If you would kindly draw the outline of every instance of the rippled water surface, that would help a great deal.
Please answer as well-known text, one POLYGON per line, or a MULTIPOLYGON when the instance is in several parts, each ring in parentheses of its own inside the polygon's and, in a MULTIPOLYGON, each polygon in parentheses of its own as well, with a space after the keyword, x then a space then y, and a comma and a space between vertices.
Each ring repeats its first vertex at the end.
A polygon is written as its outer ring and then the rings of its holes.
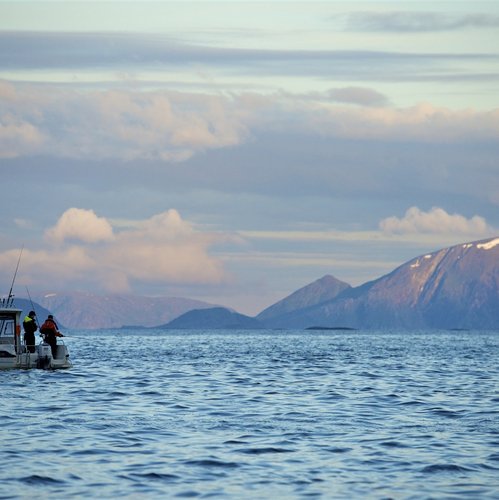
POLYGON ((232 498, 499 498, 499 332, 426 332, 406 333, 368 332, 237 332, 73 331, 66 337, 74 367, 64 371, 15 370, 0 372, 2 387, 0 414, 0 498, 66 498, 70 497, 133 498, 202 497, 232 498))

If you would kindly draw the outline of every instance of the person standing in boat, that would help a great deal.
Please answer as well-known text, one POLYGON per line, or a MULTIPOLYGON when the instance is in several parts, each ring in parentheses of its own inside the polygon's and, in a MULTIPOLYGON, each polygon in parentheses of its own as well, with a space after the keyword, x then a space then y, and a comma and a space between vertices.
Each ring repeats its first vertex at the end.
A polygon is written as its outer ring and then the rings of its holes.
POLYGON ((44 337, 45 342, 47 342, 51 347, 52 354, 53 358, 56 358, 57 348, 57 337, 63 337, 64 335, 59 332, 57 324, 54 320, 53 315, 48 315, 48 317, 40 328, 40 332, 44 337))
POLYGON ((24 319, 23 323, 24 335, 24 341, 28 351, 31 353, 35 353, 35 333, 37 329, 36 319, 36 314, 34 311, 30 311, 24 319))

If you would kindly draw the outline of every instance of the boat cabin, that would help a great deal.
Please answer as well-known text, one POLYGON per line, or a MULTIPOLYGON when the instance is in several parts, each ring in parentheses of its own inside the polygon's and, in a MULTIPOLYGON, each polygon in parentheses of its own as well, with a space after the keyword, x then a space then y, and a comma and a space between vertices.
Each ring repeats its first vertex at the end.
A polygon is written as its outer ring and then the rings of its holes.
POLYGON ((21 351, 21 340, 20 336, 21 330, 21 315, 22 311, 19 309, 2 307, 0 310, 0 357, 9 357, 14 356, 21 351))

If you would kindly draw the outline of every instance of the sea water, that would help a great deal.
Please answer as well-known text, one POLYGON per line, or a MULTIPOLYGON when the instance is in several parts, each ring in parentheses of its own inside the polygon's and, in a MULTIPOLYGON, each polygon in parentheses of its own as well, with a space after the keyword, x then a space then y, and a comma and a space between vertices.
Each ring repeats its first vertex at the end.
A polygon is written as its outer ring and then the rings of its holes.
POLYGON ((110 331, 71 331, 66 338, 74 368, 59 371, 15 370, 0 372, 1 388, 0 427, 0 498, 219 498, 223 499, 284 498, 467 498, 499 498, 499 332, 450 332, 198 331, 118 330, 110 331))

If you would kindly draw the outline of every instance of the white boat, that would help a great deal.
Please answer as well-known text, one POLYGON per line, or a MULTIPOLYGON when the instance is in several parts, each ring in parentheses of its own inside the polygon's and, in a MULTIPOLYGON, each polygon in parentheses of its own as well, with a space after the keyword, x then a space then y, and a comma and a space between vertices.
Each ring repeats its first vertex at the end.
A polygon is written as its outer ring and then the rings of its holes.
POLYGON ((0 301, 0 369, 29 369, 33 368, 50 369, 57 369, 70 368, 72 364, 69 359, 69 352, 67 346, 59 338, 55 358, 52 355, 51 345, 42 340, 35 348, 35 352, 31 353, 26 346, 21 338, 21 318, 22 310, 14 307, 12 299, 4 299, 0 301))

